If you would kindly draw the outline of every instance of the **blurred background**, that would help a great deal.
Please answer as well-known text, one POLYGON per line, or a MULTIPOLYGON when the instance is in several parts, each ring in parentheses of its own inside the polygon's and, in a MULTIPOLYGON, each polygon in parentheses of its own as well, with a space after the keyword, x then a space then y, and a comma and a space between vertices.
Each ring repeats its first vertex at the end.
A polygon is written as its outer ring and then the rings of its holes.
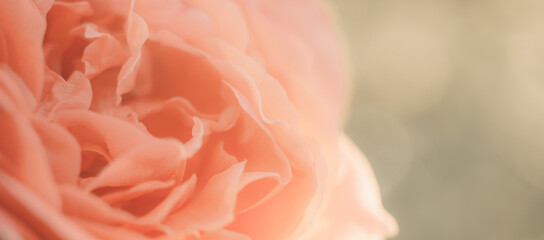
POLYGON ((349 47, 354 83, 352 112, 346 130, 368 157, 381 187, 385 207, 398 220, 400 231, 395 240, 460 239, 544 239, 544 0, 330 0, 336 9, 349 47))

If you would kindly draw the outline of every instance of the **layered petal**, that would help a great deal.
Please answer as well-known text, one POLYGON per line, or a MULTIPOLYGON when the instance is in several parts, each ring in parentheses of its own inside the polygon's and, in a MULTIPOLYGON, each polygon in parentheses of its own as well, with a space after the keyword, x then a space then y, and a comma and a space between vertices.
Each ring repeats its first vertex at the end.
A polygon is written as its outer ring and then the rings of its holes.
POLYGON ((0 3, 0 62, 9 65, 13 71, 20 76, 36 99, 40 98, 42 90, 44 78, 44 57, 42 45, 46 27, 46 21, 42 14, 32 1, 2 0, 0 3))
POLYGON ((236 201, 236 196, 239 180, 244 169, 245 162, 241 162, 234 165, 225 171, 212 177, 201 191, 180 211, 169 216, 164 222, 173 229, 178 229, 189 234, 198 230, 205 231, 212 231, 219 230, 234 220, 234 209, 236 201))
POLYGON ((338 146, 342 157, 340 165, 338 177, 323 215, 318 219, 305 235, 302 239, 337 239, 341 240, 364 239, 382 239, 396 235, 398 230, 395 220, 386 212, 381 204, 380 194, 375 180, 369 164, 364 156, 353 142, 344 134, 338 141, 338 146))
POLYGON ((0 197, 0 203, 11 211, 25 222, 40 238, 59 239, 96 239, 90 235, 68 219, 60 212, 54 208, 40 196, 35 194, 35 190, 29 189, 22 183, 13 178, 3 171, 0 171, 0 197))

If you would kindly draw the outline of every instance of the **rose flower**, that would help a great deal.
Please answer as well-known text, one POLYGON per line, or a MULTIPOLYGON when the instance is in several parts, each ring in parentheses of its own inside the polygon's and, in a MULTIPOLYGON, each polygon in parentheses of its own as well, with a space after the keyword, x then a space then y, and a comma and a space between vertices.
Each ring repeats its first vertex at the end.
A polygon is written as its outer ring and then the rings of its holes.
POLYGON ((203 1, 197 0, 0 0, 0 239, 251 239, 260 240, 295 239, 382 239, 396 233, 396 223, 383 209, 373 175, 362 154, 341 131, 346 99, 346 77, 342 52, 329 15, 319 2, 308 0, 238 0, 203 1))

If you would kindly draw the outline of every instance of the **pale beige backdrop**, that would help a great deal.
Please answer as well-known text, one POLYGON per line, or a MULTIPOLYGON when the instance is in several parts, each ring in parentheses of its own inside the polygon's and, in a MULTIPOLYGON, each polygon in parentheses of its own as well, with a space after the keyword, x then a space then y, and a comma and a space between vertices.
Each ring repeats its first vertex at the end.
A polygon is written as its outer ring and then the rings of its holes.
POLYGON ((348 133, 364 151, 373 166, 383 194, 384 205, 398 220, 400 232, 396 240, 456 240, 475 239, 504 240, 544 239, 544 0, 331 0, 342 23, 351 56, 354 84, 352 113, 346 128, 348 133))

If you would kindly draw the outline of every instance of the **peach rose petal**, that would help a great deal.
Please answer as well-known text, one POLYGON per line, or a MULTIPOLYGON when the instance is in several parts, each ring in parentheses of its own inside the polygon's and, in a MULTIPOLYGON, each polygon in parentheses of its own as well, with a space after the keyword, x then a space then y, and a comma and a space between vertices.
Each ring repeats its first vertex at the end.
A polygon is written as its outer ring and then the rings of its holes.
POLYGON ((117 157, 131 150, 135 146, 153 142, 163 142, 163 140, 157 139, 131 124, 124 121, 108 115, 100 114, 91 111, 71 110, 57 114, 55 121, 70 131, 82 145, 89 144, 96 145, 108 150, 109 155, 113 158, 117 157))
POLYGON ((135 1, 134 11, 144 19, 153 31, 164 30, 168 31, 182 38, 191 39, 195 39, 213 36, 214 31, 217 29, 216 25, 206 13, 200 9, 183 1, 171 0, 164 0, 160 2, 149 0, 141 0, 139 1, 135 1))
POLYGON ((202 120, 201 119, 197 117, 193 117, 193 121, 194 123, 191 133, 192 131, 192 137, 186 144, 188 155, 192 157, 193 156, 200 150, 203 144, 204 138, 205 136, 209 135, 209 131, 202 120))
POLYGON ((248 159, 248 163, 246 167, 247 171, 257 171, 255 172, 267 171, 276 172, 280 177, 280 182, 285 183, 289 182, 292 178, 292 170, 289 161, 286 156, 285 153, 278 145, 272 134, 263 125, 259 126, 250 116, 243 114, 238 123, 233 129, 241 132, 241 136, 237 138, 230 138, 225 144, 228 151, 240 158, 248 159))
POLYGON ((4 64, 0 64, 0 91, 7 95, 7 98, 9 98, 17 109, 19 111, 26 114, 30 114, 35 107, 37 102, 33 95, 21 79, 9 66, 4 64))
POLYGON ((85 75, 90 78, 91 78, 101 73, 107 69, 117 66, 121 66, 128 58, 127 54, 124 50, 122 44, 113 36, 111 34, 100 32, 97 25, 93 24, 86 24, 78 28, 74 28, 72 31, 72 35, 80 31, 80 34, 87 39, 91 39, 92 41, 84 50, 81 60, 85 65, 85 75))
POLYGON ((49 163, 51 167, 54 178, 58 184, 64 184, 77 185, 78 180, 81 168, 81 149, 76 139, 65 129, 53 123, 51 123, 42 118, 37 117, 32 119, 32 124, 37 134, 38 134, 45 149, 49 163))
POLYGON ((149 97, 156 98, 168 99, 173 97, 182 96, 192 103, 197 110, 204 113, 218 113, 232 102, 232 97, 226 94, 221 85, 221 76, 212 64, 210 65, 207 58, 194 48, 188 45, 176 36, 169 32, 161 31, 157 34, 151 34, 147 46, 154 64, 154 73, 156 78, 153 84, 153 88, 149 97), (198 81, 185 81, 189 79, 201 79, 198 81), (187 79, 182 82, 181 79, 187 79))
POLYGON ((174 137, 185 143, 188 138, 188 133, 182 134, 175 134, 179 128, 183 128, 183 125, 194 123, 193 115, 194 116, 204 121, 209 127, 211 132, 220 132, 227 131, 233 127, 237 120, 239 115, 239 107, 232 105, 227 107, 218 114, 207 114, 197 110, 188 99, 180 97, 173 97, 165 101, 136 101, 129 104, 146 124, 147 128, 154 136, 163 137, 174 137), (170 128, 170 132, 167 131, 170 122, 175 120, 176 124, 175 130, 170 128), (145 120, 147 117, 152 119, 145 120))
POLYGON ((33 0, 35 4, 35 5, 44 17, 45 17, 47 13, 50 9, 52 6, 54 2, 54 0, 33 0))
POLYGON ((170 188, 176 183, 174 180, 162 181, 153 180, 149 181, 146 181, 131 187, 127 189, 120 190, 115 192, 107 193, 101 196, 101 199, 109 204, 113 204, 119 202, 131 200, 142 196, 147 194, 166 189, 170 188))
MULTIPOLYGON (((70 74, 73 69, 69 67, 74 61, 81 62, 79 59, 75 59, 78 55, 78 51, 83 52, 84 46, 84 42, 79 32, 82 19, 92 16, 94 12, 90 4, 84 1, 70 2, 63 2, 55 1, 52 6, 47 15, 47 22, 48 24, 43 43, 46 63, 49 68, 60 75, 66 76, 70 74)), ((82 71, 85 69, 79 69, 82 71)))
POLYGON ((130 12, 132 3, 135 0, 119 0, 114 2, 109 0, 89 0, 85 2, 89 2, 96 15, 101 16, 107 16, 116 15, 121 17, 126 18, 130 12))
POLYGON ((182 184, 173 188, 167 197, 156 207, 151 211, 141 218, 153 222, 162 222, 170 213, 175 211, 179 209, 188 199, 194 191, 197 179, 196 175, 192 175, 189 179, 182 184))
POLYGON ((184 157, 181 145, 167 143, 156 143, 143 145, 136 147, 131 151, 116 158, 107 166, 106 166, 94 180, 86 186, 86 190, 91 191, 103 187, 115 187, 130 186, 144 182, 148 180, 163 180, 167 179, 175 173, 177 168, 185 158, 184 157), (131 169, 131 171, 126 171, 126 169, 131 169))
POLYGON ((210 17, 215 24, 215 29, 217 32, 217 38, 225 41, 232 46, 243 52, 247 49, 250 37, 249 29, 246 22, 245 15, 239 5, 235 1, 231 0, 210 3, 209 1, 190 0, 186 1, 193 6, 202 10, 210 17))
POLYGON ((103 224, 99 222, 82 219, 75 218, 74 222, 84 227, 88 231, 100 239, 119 239, 142 240, 149 240, 150 238, 143 234, 123 228, 118 226, 114 226, 107 224, 103 224))
POLYGON ((202 41, 197 44, 202 48, 193 47, 182 39, 169 33, 163 31, 150 36, 150 40, 155 41, 182 52, 197 56, 204 57, 208 65, 213 66, 224 79, 224 81, 233 88, 237 89, 242 94, 249 99, 248 103, 256 103, 259 113, 264 116, 266 111, 269 116, 264 118, 268 123, 280 119, 296 126, 297 122, 296 120, 297 114, 283 88, 277 81, 267 74, 251 59, 232 47, 220 41, 202 41))
POLYGON ((93 111, 103 112, 108 111, 115 108, 119 99, 118 95, 116 94, 117 82, 118 81, 114 81, 118 76, 120 68, 118 67, 114 67, 106 70, 91 79, 91 84, 93 93, 93 97, 90 109, 93 111))
MULTIPOLYGON (((129 15, 128 14, 126 39, 129 49, 131 55, 121 68, 118 79, 116 93, 119 96, 132 90, 134 87, 136 75, 140 63, 140 59, 142 54, 141 49, 147 39, 149 35, 147 24, 144 19, 143 19, 131 9, 129 15)), ((132 8, 134 3, 133 1, 131 6, 132 8)))
POLYGON ((41 237, 52 239, 95 239, 77 225, 67 219, 64 215, 59 212, 49 203, 42 201, 43 198, 35 194, 35 190, 28 189, 24 184, 19 182, 8 175, 4 171, 0 170, 0 197, 0 203, 5 207, 11 210, 19 217, 34 231, 41 237))
POLYGON ((126 225, 128 229, 134 232, 139 232, 156 231, 162 233, 170 233, 171 230, 159 222, 153 221, 153 219, 144 219, 118 208, 114 208, 102 201, 97 197, 93 195, 89 195, 86 191, 70 186, 63 186, 61 189, 61 194, 63 198, 63 212, 68 215, 75 218, 112 225, 126 225))
MULTIPOLYGON (((325 163, 317 161, 316 169, 318 176, 319 185, 324 188, 320 191, 329 192, 334 176, 337 172, 337 161, 339 157, 334 144, 339 132, 338 128, 344 115, 346 105, 345 78, 346 78, 343 54, 336 35, 332 30, 331 19, 320 4, 312 1, 299 1, 295 3, 284 1, 274 1, 270 2, 262 1, 256 2, 245 0, 242 5, 248 16, 248 24, 255 37, 254 52, 251 56, 266 67, 267 72, 281 83, 300 117, 300 130, 303 135, 312 140, 311 143, 320 146, 318 152, 315 156, 323 156, 325 163), (285 4, 293 5, 288 10, 284 9, 285 4), (327 108, 332 111, 322 111, 327 108), (308 17, 301 19, 301 15, 308 17)), ((320 199, 316 198, 313 205, 319 205, 320 199)))
POLYGON ((0 230, 0 239, 21 240, 25 239, 29 239, 34 240, 40 238, 36 234, 28 225, 6 210, 0 207, 0 226, 4 226, 0 230))
POLYGON ((281 188, 280 181, 280 177, 278 173, 272 172, 244 172, 241 178, 238 193, 238 198, 235 210, 236 214, 242 213, 248 211, 264 202, 277 193, 281 188))
POLYGON ((275 239, 283 239, 289 237, 304 217, 307 204, 311 199, 315 190, 315 184, 314 177, 310 176, 306 173, 294 170, 292 180, 282 188, 281 193, 274 196, 251 210, 241 213, 236 216, 236 221, 226 228, 237 232, 241 232, 253 239, 260 239, 264 240, 275 239))
POLYGON ((220 173, 225 171, 233 166, 239 162, 239 160, 225 151, 223 142, 216 142, 212 143, 207 143, 200 152, 187 162, 186 170, 188 174, 198 174, 199 182, 196 187, 197 191, 201 190, 209 180, 214 176, 220 173))
POLYGON ((344 115, 346 103, 345 82, 338 80, 345 79, 345 62, 340 45, 331 25, 331 18, 321 5, 311 0, 298 1, 294 3, 285 0, 273 1, 259 1, 243 0, 243 6, 248 14, 250 28, 256 38, 258 47, 261 52, 269 72, 284 86, 300 114, 311 116, 317 114, 320 118, 314 120, 324 124, 335 124, 339 122, 336 118, 344 115), (325 106, 335 113, 325 112, 320 109, 325 106), (283 6, 289 5, 288 10, 283 6), (301 19, 301 15, 307 16, 301 19), (311 96, 322 96, 317 98, 311 96))
POLYGON ((44 198, 53 207, 58 208, 61 204, 52 172, 47 158, 47 154, 43 146, 39 135, 34 132, 33 127, 27 116, 20 112, 15 107, 16 105, 12 103, 8 96, 4 91, 0 91, 0 131, 3 135, 0 139, 0 166, 3 171, 20 181, 38 195, 44 198), (27 151, 24 149, 32 149, 32 151, 27 151))
POLYGON ((87 191, 71 186, 62 186, 60 190, 63 200, 63 212, 68 215, 74 217, 91 220, 99 222, 112 224, 129 223, 135 223, 139 221, 136 217, 129 213, 113 207, 100 200, 100 198, 96 196, 88 194, 87 191))
POLYGON ((146 127, 147 131, 157 137, 165 138, 166 137, 175 138, 183 142, 189 141, 194 137, 192 128, 193 130, 197 122, 193 118, 193 114, 188 110, 188 106, 184 105, 185 100, 174 98, 164 102, 152 104, 153 103, 146 102, 147 107, 141 104, 134 106, 137 113, 140 117, 141 121, 146 127), (173 128, 169 126, 177 126, 173 128))
POLYGON ((46 23, 45 19, 32 1, 7 0, 0 0, 0 63, 8 64, 21 78, 25 83, 36 99, 39 99, 41 95, 44 77, 44 56, 42 48, 42 43, 46 27, 46 23), (24 16, 23 20, 21 20, 21 16, 24 16))
POLYGON ((271 170, 280 174, 282 183, 289 182, 292 176, 290 163, 282 148, 278 144, 277 140, 267 126, 262 122, 258 116, 254 105, 250 104, 248 99, 236 89, 225 82, 226 85, 230 87, 240 104, 247 114, 244 122, 242 123, 244 128, 253 128, 256 130, 251 130, 252 135, 248 136, 248 142, 255 144, 254 149, 244 149, 242 154, 247 156, 245 157, 252 160, 248 165, 248 170, 254 171, 271 170), (271 157, 266 159, 265 156, 271 157))
POLYGON ((252 59, 238 50, 227 44, 222 41, 212 40, 204 40, 197 43, 200 48, 205 51, 204 55, 208 58, 210 62, 215 68, 219 70, 223 77, 225 82, 233 88, 237 90, 248 99, 248 103, 254 105, 265 122, 270 123, 277 121, 284 121, 298 128, 298 115, 283 86, 275 79, 267 73, 252 59))
POLYGON ((54 72, 49 69, 46 73, 43 96, 36 111, 36 113, 50 119, 54 118, 54 114, 59 111, 71 109, 88 109, 91 103, 93 94, 89 80, 79 71, 73 72, 71 76, 66 80, 54 72))
POLYGON ((239 180, 244 169, 246 162, 241 162, 234 165, 225 171, 212 177, 203 189, 192 198, 179 212, 172 214, 166 218, 165 223, 173 229, 179 229, 187 232, 191 232, 195 230, 208 231, 218 230, 225 226, 229 223, 234 220, 234 209, 236 201, 236 196, 239 180))
POLYGON ((313 240, 324 239, 352 240, 359 239, 382 239, 396 235, 398 230, 395 220, 383 209, 377 185, 370 167, 366 159, 357 147, 347 136, 343 135, 338 142, 340 152, 343 159, 340 165, 340 172, 323 217, 319 219, 303 239, 313 240))
MULTIPOLYGON (((301 164, 299 169, 291 169, 290 174, 289 183, 283 187, 281 194, 277 195, 265 202, 260 206, 249 211, 238 215, 237 221, 232 225, 232 229, 237 230, 242 226, 244 226, 245 233, 254 238, 263 239, 271 239, 284 238, 294 231, 302 220, 305 213, 304 209, 317 207, 307 204, 313 197, 311 193, 316 190, 316 185, 315 174, 313 165, 301 164), (272 209, 282 208, 291 214, 289 217, 283 216, 272 210, 272 209), (257 224, 248 219, 254 219, 255 218, 263 219, 257 224), (297 216, 292 213, 301 213, 297 216), (298 197, 293 198, 294 194, 298 197), (277 226, 276 228, 270 226, 277 226)), ((250 115, 252 120, 256 121, 273 142, 271 145, 279 148, 277 140, 282 142, 283 138, 275 136, 264 124, 262 115, 257 115, 254 105, 250 104, 248 99, 234 88, 230 86, 244 110, 250 115)), ((283 122, 279 122, 275 125, 270 126, 277 131, 281 128, 283 122)), ((291 155, 291 161, 297 162, 296 158, 302 155, 291 155)), ((306 163, 312 159, 311 154, 305 156, 306 163)), ((252 142, 263 142, 262 138, 260 140, 252 142)), ((280 159, 287 158, 281 155, 280 159)), ((277 159, 274 164, 278 164, 277 159)), ((286 153, 281 151, 282 155, 286 153)))
MULTIPOLYGON (((182 51, 186 51, 191 54, 206 55, 205 53, 201 52, 197 49, 188 45, 180 39, 165 32, 161 32, 161 34, 152 36, 151 39, 154 41, 159 41, 164 44, 166 44, 182 51)), ((259 103, 261 98, 260 93, 269 91, 265 91, 263 89, 271 89, 269 88, 277 85, 272 84, 271 86, 266 85, 262 87, 262 91, 257 90, 253 82, 247 78, 246 82, 248 85, 253 87, 253 90, 248 90, 251 97, 252 95, 259 103)), ((245 108, 252 108, 251 112, 254 118, 258 118, 259 114, 258 116, 253 107, 248 105, 253 101, 247 100, 237 91, 233 91, 238 98, 244 98, 244 101, 240 104, 245 108)), ((215 67, 219 69, 223 69, 221 67, 223 62, 218 61, 211 57, 207 57, 209 62, 217 64, 215 67)), ((279 97, 278 96, 272 97, 274 96, 269 97, 272 103, 273 98, 276 104, 279 99, 286 99, 284 94, 279 97)), ((288 100, 284 100, 286 104, 279 104, 282 106, 289 106, 288 100)), ((248 169, 251 169, 252 161, 249 161, 248 169)), ((230 79, 241 79, 238 77, 232 77, 232 75, 230 79)), ((289 176, 289 172, 281 175, 284 176, 289 176)), ((271 163, 275 166, 279 166, 277 162, 275 163, 271 163)), ((268 80, 269 83, 273 83, 274 81, 268 80)), ((269 122, 274 122, 265 118, 264 118, 269 122)), ((282 182, 289 178, 283 178, 282 182)), ((283 111, 284 117, 287 112, 283 111)), ((224 72, 230 68, 225 68, 224 72)), ((259 140, 252 142, 260 142, 259 140)), ((271 92, 278 92, 276 91, 270 91, 271 92)), ((270 132, 269 135, 273 136, 270 132)), ((256 68, 258 66, 252 66, 256 68)), ((281 114, 278 111, 277 114, 281 114)), ((271 139, 275 139, 272 136, 271 139)), ((266 129, 263 124, 262 126, 266 129)), ((293 113, 292 115, 297 115, 293 113)), ((249 64, 249 60, 247 63, 249 64)))

